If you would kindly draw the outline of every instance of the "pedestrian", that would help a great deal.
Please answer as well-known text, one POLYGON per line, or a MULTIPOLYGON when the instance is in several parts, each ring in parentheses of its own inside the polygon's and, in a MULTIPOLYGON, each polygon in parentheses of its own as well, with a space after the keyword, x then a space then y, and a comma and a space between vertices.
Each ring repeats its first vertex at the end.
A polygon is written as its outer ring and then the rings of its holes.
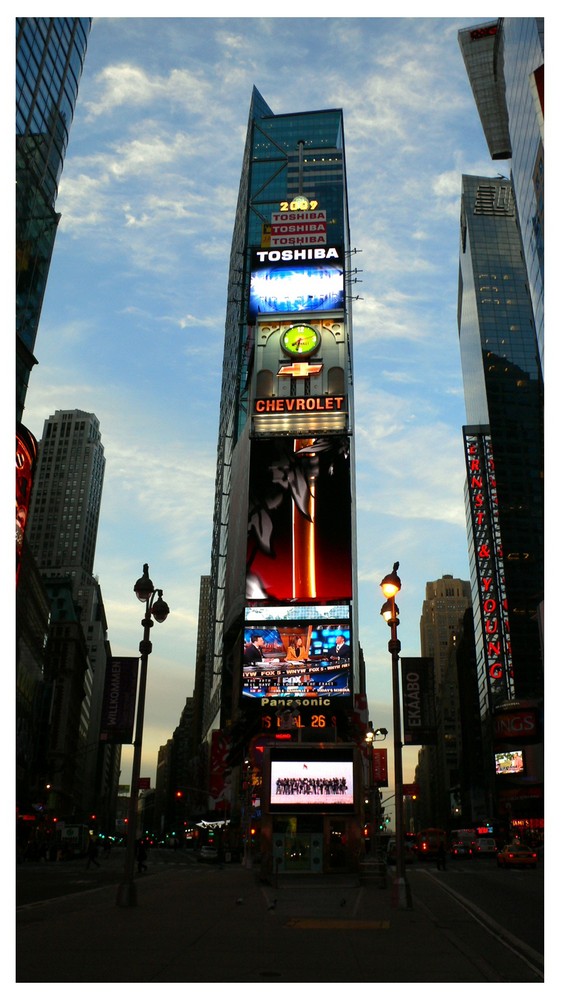
POLYGON ((100 867, 99 863, 97 859, 98 855, 98 846, 95 838, 91 837, 89 840, 87 848, 87 863, 86 867, 88 870, 92 862, 96 867, 100 867))
POLYGON ((147 866, 146 861, 148 855, 147 850, 145 844, 143 840, 139 840, 137 846, 137 869, 139 873, 147 870, 147 866))
POLYGON ((446 869, 446 853, 444 843, 440 842, 438 849, 437 856, 437 869, 445 871, 446 869))

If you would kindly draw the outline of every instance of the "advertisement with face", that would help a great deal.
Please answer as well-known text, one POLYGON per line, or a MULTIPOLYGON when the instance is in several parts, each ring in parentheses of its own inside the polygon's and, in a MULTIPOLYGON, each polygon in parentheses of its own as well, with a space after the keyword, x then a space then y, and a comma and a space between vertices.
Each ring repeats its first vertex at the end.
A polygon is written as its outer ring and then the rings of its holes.
POLYGON ((259 625, 247 625, 244 630, 242 697, 263 699, 326 698, 348 698, 351 694, 351 653, 349 624, 339 623, 286 621, 259 625))
POLYGON ((252 440, 251 447, 248 521, 246 585, 247 600, 280 603, 290 601, 313 601, 324 602, 349 601, 352 596, 350 456, 348 438, 335 436, 315 439, 272 438, 252 440))

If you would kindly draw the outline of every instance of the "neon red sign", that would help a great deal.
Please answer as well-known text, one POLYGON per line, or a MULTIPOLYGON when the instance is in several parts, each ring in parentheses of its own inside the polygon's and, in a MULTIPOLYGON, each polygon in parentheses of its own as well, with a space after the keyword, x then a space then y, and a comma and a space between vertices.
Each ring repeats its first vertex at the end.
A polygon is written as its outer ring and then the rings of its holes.
POLYGON ((480 595, 480 602, 484 639, 484 650, 490 682, 496 687, 502 682, 506 683, 507 691, 511 692, 513 672, 510 637, 510 626, 498 512, 498 501, 493 454, 489 435, 466 435, 465 443, 468 484, 475 555, 480 595))

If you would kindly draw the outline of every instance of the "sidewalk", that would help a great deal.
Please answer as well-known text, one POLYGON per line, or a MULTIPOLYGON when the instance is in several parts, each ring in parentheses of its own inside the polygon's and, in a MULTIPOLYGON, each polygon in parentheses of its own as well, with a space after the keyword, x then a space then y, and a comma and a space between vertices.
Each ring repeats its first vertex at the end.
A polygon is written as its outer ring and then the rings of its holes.
POLYGON ((138 907, 117 907, 115 885, 19 908, 16 927, 17 983, 166 983, 376 983, 380 982, 449 983, 495 981, 483 946, 476 955, 465 942, 463 928, 459 937, 435 922, 425 904, 415 899, 412 910, 396 910, 392 905, 392 889, 374 882, 361 887, 354 877, 280 879, 277 888, 260 882, 257 871, 235 865, 166 870, 138 879, 138 907))

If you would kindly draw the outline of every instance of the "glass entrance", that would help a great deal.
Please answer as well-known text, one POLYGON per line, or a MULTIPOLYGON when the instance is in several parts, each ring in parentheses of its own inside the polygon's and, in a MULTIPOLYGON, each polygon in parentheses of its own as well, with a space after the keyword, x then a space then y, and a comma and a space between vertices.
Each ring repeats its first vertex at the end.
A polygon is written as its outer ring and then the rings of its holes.
POLYGON ((273 853, 274 865, 278 873, 321 872, 323 856, 323 826, 321 817, 289 817, 275 822, 273 833, 273 853))

